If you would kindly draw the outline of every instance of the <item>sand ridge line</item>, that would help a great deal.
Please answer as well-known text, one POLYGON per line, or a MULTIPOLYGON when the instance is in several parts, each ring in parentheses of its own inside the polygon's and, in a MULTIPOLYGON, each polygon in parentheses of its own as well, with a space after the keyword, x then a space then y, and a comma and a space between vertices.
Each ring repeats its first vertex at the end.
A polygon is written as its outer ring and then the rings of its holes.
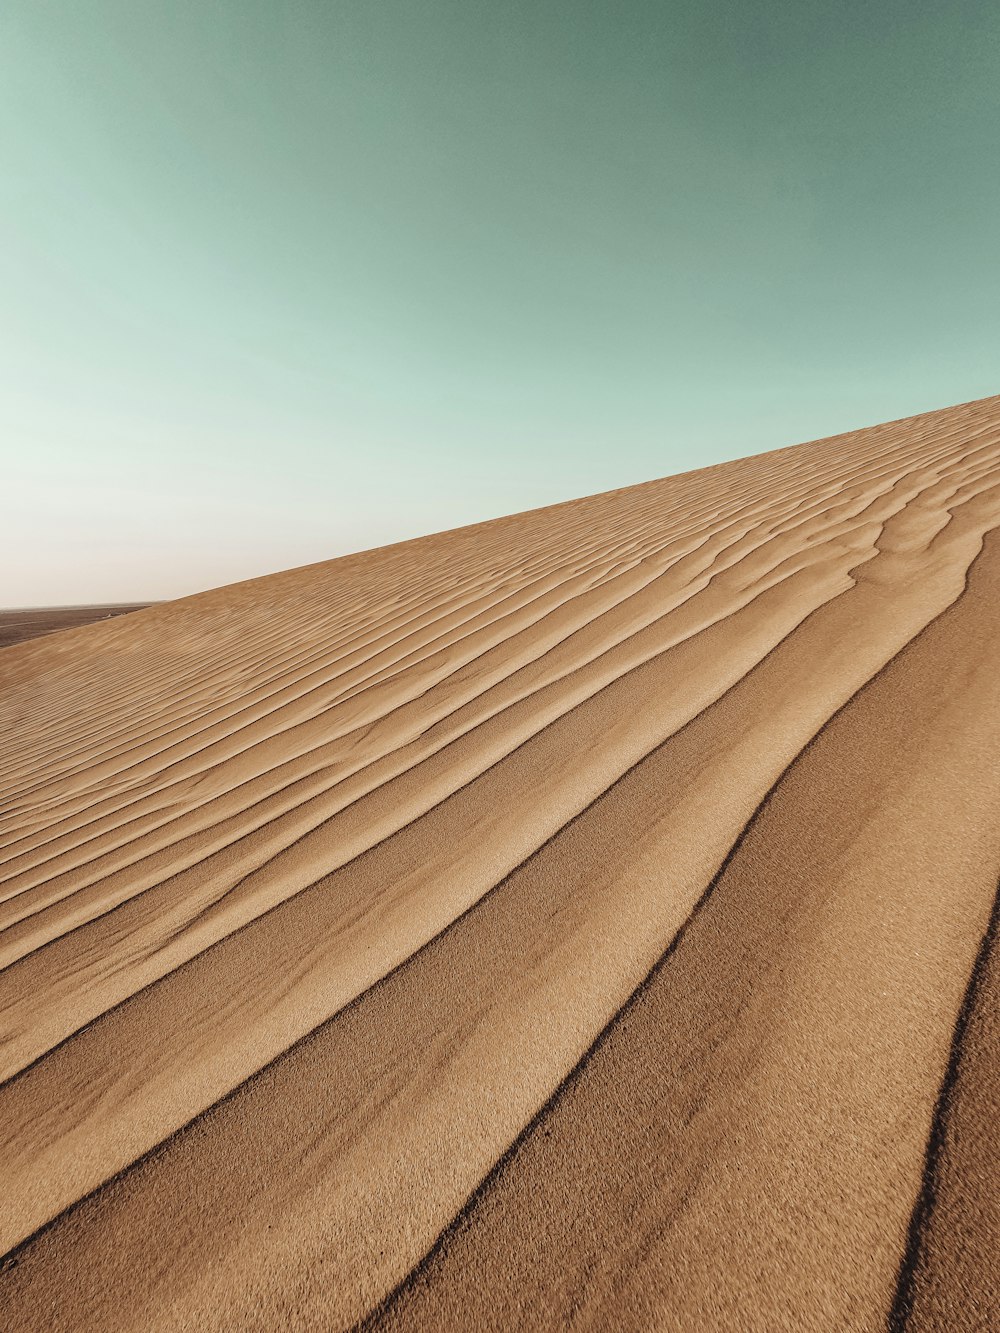
MULTIPOLYGON (((955 1022, 996 889, 996 622, 994 530, 1000 521, 1000 398, 243 584, 17 650, 0 661, 0 730, 12 738, 5 783, 25 808, 5 813, 18 857, 8 863, 0 1021, 9 1058, 35 1057, 0 1088, 3 1235, 18 1263, 0 1273, 0 1300, 16 1328, 178 1327, 347 1327, 374 1311, 393 1325, 456 1326, 871 1327, 889 1317, 955 1022), (617 1012, 620 1020, 541 1122, 534 1120, 617 1012), (448 1240, 391 1309, 383 1303, 444 1235, 448 1240), (670 965, 643 985, 680 930, 670 965)), ((996 1192, 983 1170, 997 1101, 993 954, 966 1024, 961 1069, 942 1134, 937 1204, 921 1239, 917 1327, 937 1327, 945 1309, 985 1310, 996 1192)))
POLYGON ((239 785, 238 783, 237 786, 239 785))
MULTIPOLYGON (((604 498, 602 497, 596 497, 599 499, 604 498)), ((336 561, 335 563, 337 563, 336 561)))

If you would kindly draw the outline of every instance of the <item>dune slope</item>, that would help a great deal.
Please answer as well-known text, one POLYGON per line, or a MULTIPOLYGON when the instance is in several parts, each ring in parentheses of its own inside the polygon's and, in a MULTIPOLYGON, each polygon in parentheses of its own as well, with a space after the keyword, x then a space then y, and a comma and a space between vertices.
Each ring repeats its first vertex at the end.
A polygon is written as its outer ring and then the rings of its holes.
POLYGON ((148 604, 123 604, 7 610, 0 610, 0 649, 58 631, 88 624, 130 612, 148 604))
POLYGON ((996 398, 213 591, 4 650, 0 663, 0 1309, 9 1330, 302 1328, 986 1329, 1000 1326, 1000 1201, 997 894, 1000 851, 1000 403, 996 398))

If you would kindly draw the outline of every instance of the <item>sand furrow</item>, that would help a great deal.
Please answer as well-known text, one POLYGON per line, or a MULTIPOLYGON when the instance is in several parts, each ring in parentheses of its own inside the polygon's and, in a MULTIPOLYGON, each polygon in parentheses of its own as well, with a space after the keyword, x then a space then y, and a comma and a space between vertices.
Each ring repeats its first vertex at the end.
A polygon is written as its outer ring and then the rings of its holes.
MULTIPOLYGON (((613 645, 636 635, 640 630, 669 613, 671 602, 685 601, 706 582, 684 586, 678 595, 670 596, 663 577, 648 571, 631 590, 628 607, 602 594, 599 604, 592 597, 582 624, 578 618, 550 617, 545 633, 518 634, 491 672, 485 671, 485 661, 471 673, 461 670, 451 673, 449 694, 442 697, 447 711, 433 708, 426 697, 420 700, 415 715, 416 728, 407 740, 399 709, 395 710, 397 726, 389 729, 381 725, 389 715, 383 715, 378 733, 368 730, 363 751, 352 745, 350 764, 341 763, 332 771, 328 763, 317 772, 318 789, 325 790, 414 742, 450 716, 456 717, 468 703, 476 702, 479 712, 491 717, 500 708, 499 693, 516 680, 525 680, 525 665, 542 660, 543 672, 532 688, 539 689, 582 667, 613 645), (572 639, 579 651, 572 657, 553 651, 572 639), (469 687, 458 695, 455 690, 463 674, 469 675, 469 687), (593 630, 603 625, 605 635, 592 644, 593 630), (381 735, 386 738, 376 750, 371 743, 381 735), (516 652, 517 642, 524 643, 525 652, 516 652), (619 606, 627 619, 615 614, 619 606), (586 625, 586 644, 580 631, 586 625), (655 580, 657 586, 646 587, 655 580)), ((57 875, 59 866, 51 866, 50 878, 39 880, 39 870, 15 878, 5 892, 9 898, 20 897, 36 883, 46 884, 46 892, 61 898, 67 895, 57 875)), ((315 754, 336 754, 341 747, 324 736, 316 747, 303 735, 297 747, 299 754, 293 781, 317 771, 313 765, 303 771, 302 762, 315 754)), ((223 792, 239 799, 239 793, 260 774, 247 778, 231 777, 223 792)), ((196 808, 202 826, 212 807, 211 789, 200 788, 202 803, 196 808)), ((186 832, 193 821, 186 813, 171 820, 177 830, 182 823, 186 832)), ((13 902, 6 921, 17 920, 20 904, 13 902)), ((822 558, 823 550, 813 546, 807 564, 822 558)), ((709 579, 717 579, 726 566, 711 569, 709 579)), ((75 875, 67 892, 83 887, 75 875)), ((739 594, 731 605, 736 610, 746 599, 739 594)), ((524 687, 519 683, 514 700, 524 697, 524 687)), ((101 839, 100 851, 110 850, 106 836, 101 839)), ((114 826, 115 841, 125 836, 114 826)), ((87 846, 87 838, 77 846, 87 846)))
POLYGON ((522 1326, 617 1327, 871 1329, 886 1319, 909 1202, 918 1187, 923 1143, 967 969, 991 906, 998 849, 1000 686, 982 654, 972 667, 962 660, 970 636, 985 648, 996 642, 1000 562, 993 553, 992 568, 975 572, 970 596, 939 621, 833 720, 769 800, 683 941, 554 1105, 417 1270, 372 1320, 374 1327, 443 1327, 459 1319, 465 1327, 505 1329, 524 1306, 544 1312, 544 1321, 520 1321, 522 1326), (962 783, 917 833, 908 817, 918 790, 937 791, 972 748, 962 783), (935 688, 943 664, 963 673, 978 707, 973 713, 935 688), (878 726, 881 758, 873 763, 868 734, 878 726), (609 1172, 619 1185, 612 1199, 603 1183, 609 1172), (977 782, 984 763, 994 781, 977 782))
POLYGON ((0 1304, 5 1329, 466 1328, 993 1328, 998 1316, 996 890, 1000 829, 1000 398, 985 401, 252 581, 0 652, 0 1235, 0 1304))
MULTIPOLYGON (((57 877, 48 879, 46 891, 49 893, 55 894, 57 898, 62 898, 66 896, 67 890, 61 887, 60 881, 57 877)), ((244 786, 250 779, 239 780, 237 777, 231 777, 228 784, 228 789, 235 791, 244 786)), ((18 920, 20 916, 19 908, 21 904, 15 903, 13 906, 12 915, 7 916, 7 923, 18 920)), ((26 885, 23 880, 16 880, 12 887, 19 891, 23 888, 31 888, 31 881, 30 877, 26 885)), ((310 753, 310 746, 299 745, 300 754, 304 757, 310 753)), ((814 558, 816 553, 816 542, 809 543, 810 555, 814 558)), ((75 884, 72 882, 67 892, 74 892, 79 885, 79 880, 77 879, 75 884)), ((184 815, 172 821, 176 824, 186 822, 184 815)), ((388 748, 390 752, 395 748, 399 748, 390 741, 388 748)), ((24 906, 30 910, 34 908, 34 903, 30 902, 24 906)), ((748 580, 752 571, 747 571, 744 577, 748 580)), ((123 840, 125 835, 123 831, 118 836, 123 840)), ((717 573, 713 572, 712 577, 718 577, 717 573)), ((203 804, 200 808, 203 812, 205 808, 203 804)), ((697 589, 691 588, 689 592, 695 591, 697 589)), ((203 792, 203 797, 209 793, 203 792)), ((104 842, 102 849, 107 845, 104 842)), ((258 751, 262 748, 258 745, 258 751)), ((53 867, 53 875, 55 870, 53 867)), ((539 636, 532 636, 536 638, 539 636)))
MULTIPOLYGON (((83 1056, 83 1068, 104 1068, 108 1095, 89 1108, 90 1132, 109 1133, 112 1149, 120 1152, 144 1117, 126 1098, 121 1074, 115 1082, 113 1049, 129 1053, 125 1085, 138 1074, 142 1044, 152 1042, 151 1059, 165 1063, 168 1078, 182 1077, 168 1095, 161 1087, 152 1101, 162 1114, 172 1100, 190 1114, 228 1090, 240 1068, 244 1077, 276 1054, 377 979, 379 972, 362 973, 352 987, 350 978, 359 963, 387 972, 482 895, 503 865, 483 853, 483 821, 466 833, 468 850, 464 865, 456 851, 428 860, 429 849, 452 846, 456 832, 470 829, 467 812, 453 800, 412 829, 410 856, 397 838, 378 851, 215 947, 124 1012, 119 1009, 59 1050, 63 1060, 83 1056), (367 915, 353 906, 366 885, 382 885, 381 862, 394 864, 396 906, 377 891, 367 915), (176 1016, 185 991, 194 1004, 173 1034, 148 1025, 147 1003, 176 1016), (404 935, 412 902, 421 903, 421 936, 404 935), (489 869, 479 891, 464 877, 483 861, 489 869), (255 956, 254 994, 247 994, 246 954, 255 956), (172 1039, 184 1042, 184 1059, 165 1059, 172 1039), (372 953, 375 939, 383 951, 399 938, 395 957, 372 953), (337 949, 321 943, 324 918, 337 949), (419 887, 428 881, 436 886, 433 904, 419 887), (121 1035, 121 1021, 139 1025, 132 1036, 121 1035), (102 1039, 114 1042, 98 1056, 92 1050, 102 1039), (446 877, 457 872, 448 903, 446 877), (233 977, 231 998, 226 999, 226 977, 233 977), (446 915, 428 921, 428 908, 446 915)), ((926 622, 927 611, 909 612, 920 619, 905 620, 877 585, 862 585, 849 595, 865 605, 837 598, 824 619, 813 616, 789 642, 788 652, 771 655, 777 660, 808 661, 820 642, 831 669, 815 683, 811 715, 800 695, 800 669, 791 668, 787 691, 790 722, 801 746, 828 715, 926 622)), ((38 1103, 31 1081, 51 1071, 44 1060, 7 1087, 3 1114, 13 1128, 21 1119, 15 1105, 38 1103)), ((783 671, 768 658, 743 684, 776 704, 783 691, 774 679, 783 671)), ((734 766, 740 773, 760 746, 758 736, 774 733, 774 718, 758 714, 756 729, 746 733, 747 756, 734 766)), ((73 1173, 83 1172, 96 1145, 87 1135, 69 1152, 58 1153, 73 1173)), ((946 565, 940 576, 942 593, 950 600, 961 591, 964 563, 957 574, 946 565)), ((530 752, 520 756, 525 772, 551 773, 551 763, 530 752)), ((493 809, 495 803, 473 786, 465 795, 469 809, 493 809)), ((549 737, 553 755, 579 752, 563 735, 549 737)), ((518 788, 509 769, 492 774, 496 788, 518 788)), ((974 530, 965 537, 969 560, 980 544, 974 530)), ((645 682, 633 683, 632 699, 648 693, 645 682)), ((591 719, 579 719, 581 736, 593 731, 591 719)), ((68 1112, 72 1119, 85 1110, 78 1098, 68 1112)), ((723 784, 738 793, 742 787, 731 778, 723 784)), ((691 670, 696 676, 704 661, 694 660, 691 670)), ((54 1183, 53 1172, 33 1173, 54 1183)), ((91 1095, 100 1095, 91 1073, 91 1095)), ((511 811, 507 823, 515 826, 517 812, 511 811)), ((36 1192, 32 1208, 45 1204, 36 1192)))
MULTIPOLYGON (((264 636, 264 640, 259 642, 259 652, 264 652, 267 647, 267 637, 264 636)), ((928 452, 928 464, 935 456, 928 452)), ((605 497, 594 497, 598 501, 605 500, 605 497)))
POLYGON ((997 1280, 996 1257, 1000 1250, 1000 1142, 997 1131, 1000 1110, 1000 890, 997 894, 971 973, 955 1027, 947 1069, 939 1091, 925 1157, 922 1187, 913 1214, 889 1323, 890 1333, 926 1329, 938 1333, 958 1328, 984 1333, 1000 1326, 1000 1284, 997 1280))

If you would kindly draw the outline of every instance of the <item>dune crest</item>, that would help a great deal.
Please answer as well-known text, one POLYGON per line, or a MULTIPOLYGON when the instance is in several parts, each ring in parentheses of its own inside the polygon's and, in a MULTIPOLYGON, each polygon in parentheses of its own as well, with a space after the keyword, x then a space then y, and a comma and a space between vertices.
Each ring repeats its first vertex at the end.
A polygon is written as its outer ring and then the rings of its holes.
POLYGON ((462 1328, 936 1329, 1000 1327, 997 887, 1000 853, 1000 398, 994 398, 240 584, 5 649, 0 655, 0 1303, 5 1329, 462 1328))

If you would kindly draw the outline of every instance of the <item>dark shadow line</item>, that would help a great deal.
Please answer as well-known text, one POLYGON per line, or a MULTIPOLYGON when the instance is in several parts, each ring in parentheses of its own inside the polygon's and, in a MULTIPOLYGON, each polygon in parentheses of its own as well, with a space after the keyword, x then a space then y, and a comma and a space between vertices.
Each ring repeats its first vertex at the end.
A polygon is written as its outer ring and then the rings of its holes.
MULTIPOLYGON (((446 937, 454 933, 466 919, 478 913, 485 904, 500 894, 515 877, 543 855, 549 846, 564 836, 589 813, 603 802, 633 774, 665 748, 668 743, 692 727, 720 704, 722 700, 744 680, 746 676, 722 695, 696 714, 674 733, 656 745, 632 764, 613 782, 549 835, 499 880, 485 891, 436 933, 335 1011, 292 1042, 285 1048, 209 1105, 194 1115, 144 1152, 62 1209, 51 1218, 12 1246, 5 1254, 0 1253, 0 1275, 10 1266, 16 1266, 22 1253, 26 1248, 68 1217, 74 1214, 97 1195, 108 1189, 152 1160, 162 1155, 177 1140, 187 1133, 195 1123, 203 1122, 221 1107, 248 1091, 276 1066, 299 1049, 319 1038, 322 1032, 362 1005, 368 998, 382 990, 400 973, 408 969, 421 957, 446 937)), ((130 1006, 136 998, 162 984, 171 977, 192 967, 198 960, 219 947, 228 939, 241 933, 253 925, 252 920, 211 945, 200 954, 180 965, 177 969, 149 983, 69 1035, 10 1077, 4 1082, 0 1081, 0 1094, 42 1064, 49 1056, 77 1039, 102 1022, 107 1016, 130 1006)), ((749 822, 738 836, 737 842, 727 856, 725 865, 749 827, 749 822)), ((789 633, 795 633, 820 607, 811 612, 789 633)), ((457 794, 472 784, 479 778, 473 778, 455 790, 457 794)), ((373 846, 377 847, 399 835, 399 830, 373 846)), ((640 989, 650 982, 652 974, 648 974, 640 984, 640 989)), ((759 669, 766 658, 756 664, 747 675, 759 669)), ((322 883, 322 879, 307 887, 313 888, 322 883)), ((265 916, 278 909, 279 905, 268 910, 265 916)), ((619 1013, 623 1012, 630 1001, 626 1000, 619 1013)), ((768 658, 780 644, 769 650, 768 658)), ((920 631, 920 635, 928 628, 932 621, 920 631)), ((807 748, 816 738, 817 733, 807 744, 807 748)), ((762 807, 758 806, 750 822, 762 807)), ((575 705, 571 712, 583 705, 575 705)), ((502 760, 489 767, 497 767, 502 760)), ((505 1156, 513 1151, 513 1144, 505 1156)), ((877 674, 888 666, 888 661, 877 674)), ((597 1042, 601 1039, 603 1032, 598 1035, 597 1042)), ((360 853, 356 860, 367 853, 360 853)), ((636 991, 629 998, 635 998, 636 991)), ((899 652, 905 651, 906 644, 899 652)), ((550 722, 545 728, 555 724, 550 722)))
POLYGON ((528 1139, 582 1076, 590 1062, 607 1042, 621 1021, 654 983, 682 942, 688 930, 705 908, 749 834, 769 806, 781 785, 840 716, 875 685, 899 659, 911 649, 949 611, 961 602, 968 590, 971 573, 983 551, 984 542, 966 570, 962 589, 958 596, 895 653, 828 718, 780 773, 744 825, 715 874, 663 953, 646 976, 611 1017, 576 1063, 475 1188, 426 1253, 375 1308, 349 1328, 348 1333, 373 1333, 383 1326, 384 1320, 432 1266, 437 1256, 463 1227, 478 1205, 528 1139))
POLYGON ((979 1000, 989 960, 1000 930, 1000 883, 998 885, 989 920, 978 949, 954 1028, 948 1062, 939 1090, 925 1152, 922 1184, 910 1218, 906 1246, 899 1267, 895 1295, 887 1322, 888 1333, 904 1333, 913 1310, 918 1278, 924 1256, 924 1244, 936 1205, 943 1168, 948 1129, 960 1076, 968 1027, 979 1000))
MULTIPOLYGON (((173 968, 157 977, 100 1012, 9 1075, 0 1076, 0 1094, 35 1068, 50 1055, 73 1041, 108 1016, 130 1004, 137 997, 164 983, 170 978, 190 968, 212 951, 223 947, 227 942, 252 929, 260 922, 294 903, 305 895, 315 891, 333 876, 338 875, 362 859, 377 851, 441 809, 448 801, 466 791, 559 724, 585 709, 620 683, 639 674, 652 663, 662 661, 678 644, 692 641, 694 636, 675 645, 671 645, 645 660, 639 662, 600 687, 594 692, 542 725, 508 751, 492 761, 481 771, 468 778, 414 818, 385 834, 367 847, 357 852, 346 861, 295 891, 287 897, 272 904, 257 916, 251 918, 215 940, 173 968)), ((857 585, 852 585, 811 609, 778 640, 769 647, 761 658, 740 677, 670 734, 632 764, 565 824, 556 830, 528 856, 528 860, 547 846, 556 836, 587 811, 619 782, 625 778, 646 759, 691 727, 740 687, 749 678, 761 670, 777 651, 809 622, 840 599, 850 594, 857 585)), ((165 879, 138 892, 122 902, 71 928, 0 968, 0 975, 4 974, 81 931, 138 901, 148 894, 171 883, 176 878, 218 856, 241 841, 245 834, 225 844, 207 857, 189 867, 174 872, 165 879)), ((207 908, 186 923, 181 932, 175 932, 159 949, 167 947, 181 934, 238 891, 246 881, 321 829, 329 825, 345 811, 363 801, 369 793, 362 793, 338 811, 326 817, 270 855, 255 869, 244 874, 207 908)), ((962 591, 955 600, 943 608, 910 640, 897 649, 895 656, 924 633, 936 619, 945 614, 962 596, 967 586, 970 565, 966 572, 962 591)), ((443 755, 448 748, 461 742, 469 732, 454 738, 432 753, 431 758, 443 755)), ((510 870, 505 879, 484 893, 492 892, 526 862, 522 862, 510 870)), ((411 775, 419 767, 419 763, 403 771, 399 776, 411 775)), ((749 601, 747 607, 758 597, 766 595, 777 583, 749 601)), ((377 791, 386 786, 394 778, 370 790, 377 791)), ((723 624, 724 618, 713 623, 709 628, 723 624)), ((853 566, 847 573, 853 576, 853 570, 859 566, 853 566)), ((507 707, 517 707, 520 700, 507 707)), ((879 672, 887 666, 887 662, 879 668, 879 672)), ((533 696, 529 695, 524 698, 529 701, 533 696)))
MULTIPOLYGON (((290 1054, 319 1038, 320 1034, 377 992, 504 889, 513 878, 677 736, 689 730, 766 663, 772 653, 851 588, 811 611, 737 682, 632 765, 442 929, 370 985, 227 1092, 145 1151, 62 1209, 0 1255, 0 1275, 17 1265, 28 1248, 88 1203, 165 1152, 177 1140, 229 1102, 249 1090, 290 1054)), ((891 655, 818 729, 777 777, 743 827, 710 882, 665 951, 546 1100, 486 1174, 424 1256, 370 1313, 353 1325, 347 1333, 369 1333, 423 1273, 531 1133, 582 1074, 586 1065, 610 1036, 613 1028, 651 985, 676 950, 692 921, 699 916, 745 839, 787 776, 834 722, 966 596, 972 572, 983 553, 988 530, 981 537, 979 549, 965 569, 961 591, 891 655)), ((128 1006, 139 995, 164 982, 165 977, 150 983, 78 1029, 1 1084, 0 1091, 8 1088, 53 1053, 96 1026, 107 1015, 128 1006)), ((191 967, 203 953, 179 966, 177 973, 191 967)), ((208 953, 224 942, 218 941, 203 952, 208 953)), ((249 928, 251 921, 233 933, 238 934, 249 928)), ((474 777, 456 791, 477 781, 474 777)))

